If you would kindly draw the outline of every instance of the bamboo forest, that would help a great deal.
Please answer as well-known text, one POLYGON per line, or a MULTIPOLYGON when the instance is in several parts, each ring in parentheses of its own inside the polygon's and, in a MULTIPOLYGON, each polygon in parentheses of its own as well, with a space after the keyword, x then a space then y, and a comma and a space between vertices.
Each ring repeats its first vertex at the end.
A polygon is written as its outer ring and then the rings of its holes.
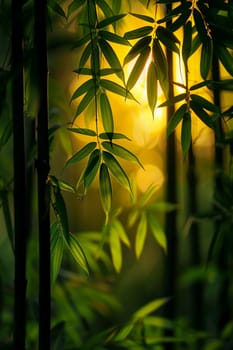
POLYGON ((0 0, 0 309, 0 350, 233 350, 233 67, 233 0, 0 0))

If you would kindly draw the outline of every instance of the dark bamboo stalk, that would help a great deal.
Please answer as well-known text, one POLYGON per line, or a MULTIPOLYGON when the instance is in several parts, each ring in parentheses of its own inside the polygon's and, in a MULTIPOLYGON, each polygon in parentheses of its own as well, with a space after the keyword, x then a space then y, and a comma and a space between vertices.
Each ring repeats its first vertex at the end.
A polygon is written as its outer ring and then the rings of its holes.
POLYGON ((15 267, 14 312, 14 349, 25 349, 26 325, 26 243, 27 231, 26 218, 26 201, 25 197, 26 189, 26 178, 25 171, 26 167, 25 160, 25 147, 24 124, 24 90, 23 67, 23 25, 22 16, 23 0, 12 0, 11 10, 12 28, 12 44, 11 67, 13 80, 12 81, 12 102, 13 124, 13 135, 14 143, 13 147, 14 165, 14 216, 15 246, 15 267))
MULTIPOLYGON (((167 237, 167 255, 165 258, 165 272, 164 274, 165 278, 164 291, 166 296, 172 297, 171 301, 170 301, 165 309, 165 317, 174 320, 176 315, 175 306, 176 303, 175 298, 176 291, 177 255, 177 236, 176 232, 177 226, 176 211, 171 211, 166 214, 165 223, 165 230, 167 237)), ((176 183, 177 185, 176 176, 176 144, 175 137, 174 133, 167 139, 166 162, 167 181, 166 190, 166 201, 175 203, 177 202, 176 183)), ((173 79, 173 59, 172 54, 170 50, 166 50, 166 54, 168 65, 169 92, 169 99, 171 99, 174 95, 172 83, 173 79)), ((167 116, 168 122, 174 112, 174 106, 172 105, 167 108, 167 116)), ((172 350, 175 346, 172 344, 167 344, 164 348, 172 350)), ((167 12, 171 11, 171 5, 167 5, 167 12)), ((166 336, 172 336, 171 331, 166 336)))
POLYGON ((47 183, 49 170, 49 153, 48 130, 48 89, 47 85, 48 75, 47 48, 46 18, 47 6, 46 0, 34 0, 35 10, 35 51, 37 67, 38 97, 39 101, 37 121, 38 156, 37 162, 38 182, 39 236, 39 350, 50 350, 50 313, 51 315, 50 304, 51 295, 50 288, 50 226, 49 203, 49 192, 47 183))

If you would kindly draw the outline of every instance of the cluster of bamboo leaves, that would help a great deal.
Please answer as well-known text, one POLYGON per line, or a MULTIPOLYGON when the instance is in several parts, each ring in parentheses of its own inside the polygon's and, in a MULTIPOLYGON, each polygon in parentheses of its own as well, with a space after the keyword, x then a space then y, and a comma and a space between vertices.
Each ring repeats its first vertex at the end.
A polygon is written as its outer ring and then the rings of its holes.
MULTIPOLYGON (((121 242, 130 246, 125 230, 112 209, 112 177, 132 194, 131 182, 119 159, 133 161, 143 168, 143 165, 135 155, 119 143, 122 139, 129 140, 127 136, 115 131, 113 114, 109 92, 135 101, 135 109, 137 102, 131 91, 133 89, 147 64, 146 84, 148 105, 152 113, 152 118, 156 118, 156 107, 166 107, 173 104, 177 106, 169 121, 167 128, 168 137, 181 123, 181 143, 184 154, 188 152, 192 139, 192 119, 197 116, 205 125, 214 130, 217 119, 231 117, 232 107, 223 111, 210 100, 201 96, 203 87, 211 92, 215 89, 232 89, 232 78, 214 81, 211 74, 212 60, 214 54, 231 77, 233 73, 232 66, 232 4, 216 0, 213 6, 209 1, 173 1, 163 0, 153 3, 146 1, 147 14, 129 12, 120 14, 121 4, 103 0, 81 0, 71 2, 68 8, 67 19, 74 13, 80 13, 79 30, 84 34, 74 43, 73 48, 80 50, 81 54, 75 73, 87 78, 74 92, 70 101, 77 106, 72 123, 68 130, 72 133, 86 135, 88 139, 92 138, 67 161, 66 167, 76 164, 82 160, 87 159, 86 165, 81 174, 76 187, 71 190, 75 192, 83 185, 84 195, 98 175, 101 203, 106 216, 105 229, 108 233, 113 263, 116 270, 120 271, 122 264, 121 242), (167 49, 177 56, 185 72, 183 81, 169 81, 168 74, 167 49), (189 84, 189 58, 200 49, 200 60, 199 65, 202 82, 189 84), (95 130, 74 126, 78 118, 90 105, 94 106, 95 130), (122 35, 117 34, 117 25, 127 18, 136 17, 142 24, 138 27, 126 32, 122 35), (115 43, 130 47, 121 65, 117 51, 113 48, 115 43), (168 98, 171 86, 177 86, 184 90, 172 98, 168 98), (134 62, 127 80, 125 79, 124 68, 130 61, 134 62), (163 92, 165 101, 158 106, 157 101, 159 85, 163 92), (156 17, 160 6, 166 15, 156 17), (102 128, 103 132, 98 131, 102 128)), ((144 210, 139 203, 137 207, 131 214, 129 219, 130 227, 137 223, 135 246, 136 257, 141 255, 146 237, 148 222, 152 232, 160 246, 166 251, 166 237, 154 213, 154 208, 144 210)), ((73 235, 69 246, 76 245, 76 249, 70 248, 82 267, 87 268, 85 255, 73 235)), ((68 226, 63 222, 67 221, 65 209, 56 210, 68 243, 68 226)), ((154 189, 150 188, 144 199, 149 198, 154 189)), ((59 207, 59 199, 55 194, 55 207, 59 207)), ((170 210, 169 204, 164 210, 170 210)), ((56 183, 55 188, 59 188, 56 183)))

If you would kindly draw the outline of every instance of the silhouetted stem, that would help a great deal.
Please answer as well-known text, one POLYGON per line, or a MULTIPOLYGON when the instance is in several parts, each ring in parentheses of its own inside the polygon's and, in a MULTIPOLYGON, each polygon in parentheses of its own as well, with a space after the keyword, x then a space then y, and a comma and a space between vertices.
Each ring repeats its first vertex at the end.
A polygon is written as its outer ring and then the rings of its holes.
POLYGON ((48 172, 49 174, 49 152, 48 129, 48 93, 47 82, 48 76, 47 53, 46 13, 47 9, 46 5, 48 1, 44 0, 35 0, 35 52, 37 67, 38 99, 39 105, 38 105, 37 128, 38 150, 37 170, 38 172, 38 195, 39 217, 39 350, 50 350, 50 300, 51 296, 50 287, 50 226, 49 203, 48 172))
POLYGON ((12 44, 11 67, 13 80, 12 81, 12 103, 13 125, 13 133, 14 179, 14 218, 15 248, 15 273, 14 306, 14 349, 25 349, 26 321, 26 239, 27 235, 26 231, 27 227, 26 222, 26 200, 25 195, 26 191, 25 160, 25 148, 24 125, 24 91, 23 68, 23 31, 22 14, 23 0, 12 0, 11 8, 12 30, 12 44))

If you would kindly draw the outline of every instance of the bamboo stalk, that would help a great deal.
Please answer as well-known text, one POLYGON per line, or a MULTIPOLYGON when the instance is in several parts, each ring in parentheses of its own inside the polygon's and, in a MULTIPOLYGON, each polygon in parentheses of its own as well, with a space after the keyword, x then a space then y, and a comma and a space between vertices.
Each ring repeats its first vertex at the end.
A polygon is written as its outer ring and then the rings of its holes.
POLYGON ((23 27, 22 16, 23 0, 12 0, 11 8, 12 30, 12 40, 11 67, 13 79, 12 84, 12 103, 13 125, 13 146, 14 168, 14 206, 15 260, 14 304, 14 349, 25 349, 26 325, 26 239, 27 235, 26 214, 26 197, 25 199, 26 187, 25 141, 24 130, 24 90, 23 67, 23 27))
POLYGON ((50 286, 50 226, 49 203, 49 191, 47 182, 49 170, 49 152, 48 129, 48 89, 47 85, 48 73, 47 51, 46 14, 47 9, 46 4, 47 4, 46 0, 35 0, 35 51, 37 67, 38 96, 39 102, 38 108, 37 123, 38 155, 37 165, 38 179, 38 189, 39 231, 39 350, 50 350, 50 313, 51 315, 50 304, 51 295, 50 286))

